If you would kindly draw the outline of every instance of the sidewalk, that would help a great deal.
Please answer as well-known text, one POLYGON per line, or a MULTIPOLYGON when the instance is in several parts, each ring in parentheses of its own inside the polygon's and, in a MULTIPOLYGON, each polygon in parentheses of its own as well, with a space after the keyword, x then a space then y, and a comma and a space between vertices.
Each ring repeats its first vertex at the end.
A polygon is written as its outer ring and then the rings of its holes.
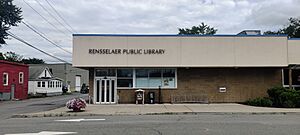
POLYGON ((148 105, 150 104, 142 105, 128 104, 106 105, 95 105, 89 104, 85 110, 81 112, 72 112, 65 107, 60 108, 49 111, 27 114, 14 115, 13 117, 47 117, 78 116, 85 116, 118 115, 147 115, 170 114, 227 114, 300 114, 300 108, 294 109, 296 108, 278 108, 260 107, 256 107, 238 104, 232 103, 228 103, 224 104, 158 104, 148 105))

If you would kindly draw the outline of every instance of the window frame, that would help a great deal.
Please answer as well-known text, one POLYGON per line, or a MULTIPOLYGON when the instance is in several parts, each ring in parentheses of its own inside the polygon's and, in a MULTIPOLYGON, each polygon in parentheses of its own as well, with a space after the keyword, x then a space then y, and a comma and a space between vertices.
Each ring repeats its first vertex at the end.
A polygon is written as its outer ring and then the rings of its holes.
MULTIPOLYGON (((117 70, 120 69, 132 69, 133 71, 132 80, 133 78, 133 87, 115 87, 120 90, 124 89, 122 90, 131 89, 129 90, 134 89, 158 89, 158 87, 136 87, 136 69, 162 69, 160 70, 165 69, 171 69, 175 71, 174 82, 175 83, 174 87, 163 87, 163 82, 160 84, 162 84, 161 89, 177 89, 178 87, 178 83, 177 79, 178 81, 177 74, 177 68, 171 68, 173 67, 169 68, 165 67, 166 68, 128 68, 124 67, 126 68, 111 68, 114 69, 116 74, 114 75, 116 76, 107 76, 109 78, 116 78, 116 84, 118 79, 117 74, 117 70)), ((95 68, 93 73, 94 79, 94 80, 105 77, 105 76, 96 76, 96 70, 99 69, 108 69, 106 68, 95 68)), ((163 81, 163 72, 161 72, 162 76, 161 74, 161 81, 163 81)), ((148 80, 149 78, 149 71, 148 73, 148 80)), ((120 77, 123 78, 125 77, 120 77)), ((169 76, 168 78, 170 78, 169 76)))
POLYGON ((3 76, 3 82, 2 80, 3 86, 8 86, 9 84, 9 74, 6 72, 4 72, 2 78, 3 76), (4 76, 6 76, 5 78, 4 80, 4 76), (4 82, 5 79, 6 82, 4 82))
POLYGON ((19 84, 23 84, 24 82, 24 72, 19 72, 19 84), (22 78, 21 76, 22 74, 22 78))
MULTIPOLYGON (((285 68, 281 70, 282 74, 282 86, 285 87, 289 87, 289 84, 285 84, 285 80, 286 82, 284 74, 284 70, 288 70, 289 69, 285 68)), ((292 87, 300 87, 300 85, 293 85, 292 83, 292 87)), ((288 79, 287 81, 289 81, 288 79)), ((292 68, 292 70, 293 70, 293 69, 292 68)), ((299 68, 299 70, 300 70, 300 69, 299 68)))

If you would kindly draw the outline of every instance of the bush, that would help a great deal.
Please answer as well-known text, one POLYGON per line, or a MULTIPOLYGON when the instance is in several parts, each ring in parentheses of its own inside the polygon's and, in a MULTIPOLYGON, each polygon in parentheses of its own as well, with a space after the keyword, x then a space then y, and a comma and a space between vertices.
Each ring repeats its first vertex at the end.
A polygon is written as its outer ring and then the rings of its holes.
POLYGON ((300 91, 295 90, 291 89, 289 89, 282 87, 275 87, 273 88, 267 90, 269 91, 267 91, 270 98, 273 102, 273 105, 277 107, 284 107, 289 108, 296 107, 300 107, 300 91))
POLYGON ((274 104, 273 103, 270 99, 265 97, 263 98, 258 97, 260 98, 251 99, 247 101, 246 102, 247 105, 255 106, 270 107, 274 104))

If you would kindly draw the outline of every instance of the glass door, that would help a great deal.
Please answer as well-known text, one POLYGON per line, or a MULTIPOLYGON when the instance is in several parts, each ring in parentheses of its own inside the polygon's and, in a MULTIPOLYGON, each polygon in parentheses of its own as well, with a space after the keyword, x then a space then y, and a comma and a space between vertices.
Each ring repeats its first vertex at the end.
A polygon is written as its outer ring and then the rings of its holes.
POLYGON ((112 104, 116 103, 116 78, 98 78, 100 79, 96 79, 95 82, 94 100, 96 104, 112 104))

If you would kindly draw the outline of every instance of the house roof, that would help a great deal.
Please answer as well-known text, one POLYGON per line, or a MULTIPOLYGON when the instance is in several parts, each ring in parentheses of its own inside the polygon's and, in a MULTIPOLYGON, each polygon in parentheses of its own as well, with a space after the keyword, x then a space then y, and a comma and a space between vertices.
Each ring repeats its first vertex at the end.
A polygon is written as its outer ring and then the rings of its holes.
POLYGON ((45 66, 30 66, 29 69, 29 79, 32 80, 34 79, 38 79, 39 75, 46 69, 49 69, 45 66))

